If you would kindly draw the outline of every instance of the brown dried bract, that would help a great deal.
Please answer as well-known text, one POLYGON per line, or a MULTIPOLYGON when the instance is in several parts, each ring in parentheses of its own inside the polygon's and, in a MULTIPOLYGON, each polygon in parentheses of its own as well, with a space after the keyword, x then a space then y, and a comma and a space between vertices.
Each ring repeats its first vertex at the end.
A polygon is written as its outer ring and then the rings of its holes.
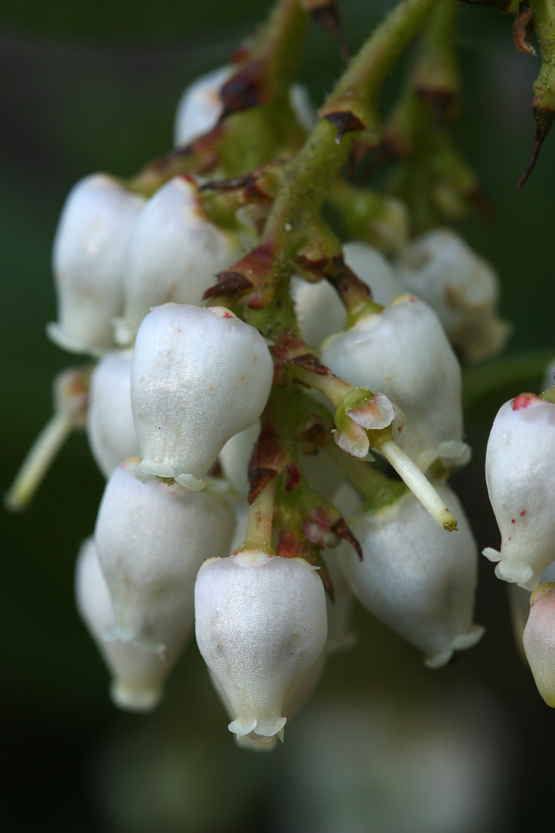
POLYGON ((534 33, 534 15, 532 10, 525 1, 519 4, 519 11, 514 21, 513 28, 513 35, 515 44, 522 52, 536 56, 536 51, 530 42, 534 33))
POLYGON ((240 112, 246 109, 264 104, 268 98, 265 88, 265 62, 261 59, 256 59, 245 64, 220 88, 220 95, 223 105, 223 110, 220 118, 220 122, 232 114, 240 112))
POLYGON ((356 115, 349 111, 341 111, 323 114, 323 117, 335 126, 338 132, 335 141, 339 145, 344 135, 350 132, 361 131, 365 130, 366 126, 356 115))

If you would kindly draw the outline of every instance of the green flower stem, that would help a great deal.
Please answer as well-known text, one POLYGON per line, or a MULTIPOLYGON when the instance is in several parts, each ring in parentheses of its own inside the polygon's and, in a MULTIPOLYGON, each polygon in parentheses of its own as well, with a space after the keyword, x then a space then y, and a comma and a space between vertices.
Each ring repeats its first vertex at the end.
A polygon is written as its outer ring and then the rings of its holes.
MULTIPOLYGON (((303 222, 320 213, 322 205, 348 156, 356 137, 360 131, 351 131, 338 140, 337 128, 325 118, 320 118, 304 146, 287 166, 285 183, 277 198, 268 221, 266 236, 280 242, 281 260, 285 256, 291 257, 298 248, 303 235, 303 222), (286 229, 293 229, 296 233, 290 235, 286 229)), ((438 0, 403 0, 376 29, 353 60, 320 112, 332 112, 336 102, 362 100, 368 106, 374 106, 386 76, 403 50, 413 38, 438 0)))
POLYGON ((252 549, 274 554, 271 544, 274 509, 274 503, 277 478, 273 477, 255 499, 250 507, 247 528, 244 542, 239 548, 239 552, 252 549))
POLYGON ((326 452, 358 490, 362 493, 372 508, 377 509, 392 503, 403 495, 407 493, 408 489, 404 483, 392 480, 372 467, 369 463, 356 460, 343 452, 337 445, 330 434, 328 441, 324 447, 326 452))
POLYGON ((249 47, 248 61, 263 60, 267 68, 268 93, 271 97, 288 96, 289 86, 297 74, 309 19, 299 0, 278 0, 271 12, 266 25, 253 40, 249 47))
POLYGON ((460 78, 455 49, 455 27, 458 9, 457 3, 452 0, 440 0, 432 14, 421 39, 413 80, 413 87, 433 104, 432 96, 437 95, 436 108, 445 108, 444 116, 452 115, 460 87, 460 78))

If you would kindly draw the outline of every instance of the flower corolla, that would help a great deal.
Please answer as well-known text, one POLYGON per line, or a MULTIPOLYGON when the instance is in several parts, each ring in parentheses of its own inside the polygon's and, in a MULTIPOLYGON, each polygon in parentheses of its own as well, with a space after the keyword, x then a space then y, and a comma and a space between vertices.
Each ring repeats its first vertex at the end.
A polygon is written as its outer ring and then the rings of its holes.
POLYGON ((265 341, 256 329, 223 308, 203 308, 187 305, 168 304, 156 308, 146 316, 138 332, 132 367, 131 396, 134 421, 142 457, 141 474, 171 478, 191 489, 203 488, 203 478, 212 466, 225 443, 235 434, 246 429, 258 420, 269 396, 273 377, 273 362, 265 341))
POLYGON ((486 452, 486 478, 489 496, 501 535, 500 551, 487 547, 483 552, 491 561, 498 562, 494 571, 499 578, 532 590, 539 584, 541 574, 555 558, 555 515, 553 511, 553 496, 555 492, 555 470, 552 464, 552 454, 555 447, 555 405, 531 393, 523 393, 501 406, 492 426, 486 452))
POLYGON ((50 338, 61 347, 72 352, 87 352, 97 355, 114 348, 112 320, 123 312, 123 267, 128 242, 135 222, 145 203, 144 198, 130 192, 113 178, 105 174, 94 174, 78 182, 71 191, 64 206, 56 234, 53 252, 53 268, 58 301, 58 321, 48 325, 47 331, 50 338))
POLYGON ((322 583, 314 570, 303 559, 285 559, 263 551, 244 550, 231 558, 207 560, 199 571, 195 587, 196 638, 202 655, 224 694, 230 710, 235 718, 229 725, 229 730, 240 737, 249 735, 268 739, 281 735, 287 719, 285 708, 313 672, 320 660, 327 637, 326 607, 322 583))
POLYGON ((428 667, 438 668, 449 661, 454 651, 472 647, 482 636, 483 628, 473 624, 474 597, 477 579, 477 548, 469 525, 458 499, 449 487, 437 481, 433 486, 458 519, 458 532, 449 534, 438 526, 411 492, 379 510, 358 514, 349 525, 363 548, 364 559, 361 563, 349 547, 341 546, 341 564, 353 591, 363 605, 375 616, 424 653, 428 667))

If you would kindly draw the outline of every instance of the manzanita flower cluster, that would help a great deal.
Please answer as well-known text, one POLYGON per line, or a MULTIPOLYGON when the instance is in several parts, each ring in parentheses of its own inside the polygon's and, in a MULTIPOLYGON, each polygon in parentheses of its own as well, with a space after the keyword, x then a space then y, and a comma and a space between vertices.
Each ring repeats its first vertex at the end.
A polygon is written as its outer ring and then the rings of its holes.
MULTIPOLYGON (((244 747, 269 750, 315 686, 329 655, 354 643, 349 617, 354 600, 415 646, 432 669, 479 641, 484 630, 473 621, 478 551, 461 503, 446 480, 471 457, 463 425, 461 364, 500 351, 510 330, 497 313, 497 274, 453 231, 433 223, 420 229, 412 205, 349 182, 343 167, 377 151, 376 105, 379 84, 399 53, 433 14, 432 35, 452 47, 452 8, 426 0, 407 0, 376 30, 316 115, 305 90, 293 81, 308 13, 327 5, 306 0, 280 0, 267 25, 231 65, 198 80, 182 96, 175 125, 176 149, 127 181, 96 173, 75 184, 63 209, 53 250, 59 316, 47 333, 62 349, 90 355, 92 364, 64 372, 55 382, 55 415, 32 450, 7 499, 13 509, 25 506, 69 429, 85 427, 93 457, 107 480, 94 531, 79 551, 76 574, 77 606, 112 675, 111 698, 122 708, 147 711, 159 703, 167 677, 195 629, 197 644, 230 718, 229 729, 244 747), (333 205, 350 239, 344 245, 320 213, 326 199, 333 205)), ((499 577, 533 590, 555 555, 551 500, 555 483, 548 452, 555 440, 555 406, 550 398, 524 393, 502 407, 491 431, 486 467, 489 492, 503 538, 499 551, 486 549, 499 577)), ((552 705, 555 701, 555 616, 551 586, 534 591, 524 644, 541 691, 552 705)), ((435 83, 420 52, 409 82, 435 83)), ((433 193, 446 205, 447 183, 434 182, 433 193)), ((423 109, 414 137, 432 116, 423 109)), ((411 160, 403 158, 395 194, 411 160)), ((386 151, 396 120, 382 135, 386 151)), ((419 164, 416 138, 413 163, 419 164)))

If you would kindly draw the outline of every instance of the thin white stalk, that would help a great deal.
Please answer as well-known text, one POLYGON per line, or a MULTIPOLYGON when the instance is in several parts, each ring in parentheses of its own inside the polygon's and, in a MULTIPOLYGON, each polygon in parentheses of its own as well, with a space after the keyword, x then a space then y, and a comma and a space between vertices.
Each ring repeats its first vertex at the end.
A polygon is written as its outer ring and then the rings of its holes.
POLYGON ((5 507, 12 511, 21 511, 27 507, 72 428, 72 422, 62 413, 55 413, 45 426, 31 447, 11 487, 4 497, 5 507))
POLYGON ((378 449, 393 467, 413 493, 439 525, 448 531, 453 531, 457 529, 457 521, 429 481, 412 460, 392 439, 382 441, 378 449))

